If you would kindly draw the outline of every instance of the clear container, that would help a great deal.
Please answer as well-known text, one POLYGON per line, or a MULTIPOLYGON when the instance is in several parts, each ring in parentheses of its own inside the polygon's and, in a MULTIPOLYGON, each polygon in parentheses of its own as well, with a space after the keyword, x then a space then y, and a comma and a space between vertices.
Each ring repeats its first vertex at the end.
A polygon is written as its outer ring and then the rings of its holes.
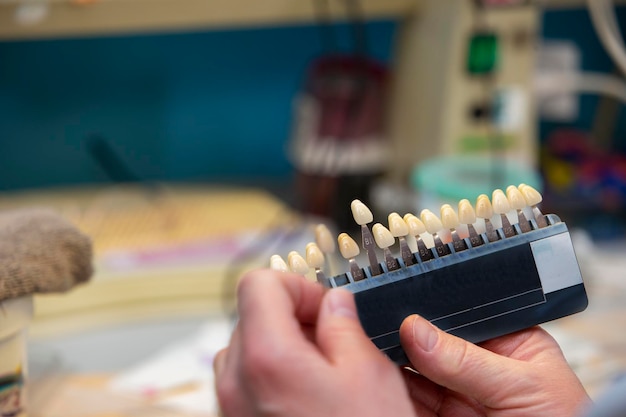
POLYGON ((0 301, 0 416, 6 416, 21 417, 26 415, 26 405, 25 382, 27 371, 26 338, 28 326, 33 316, 33 299, 32 295, 0 301))

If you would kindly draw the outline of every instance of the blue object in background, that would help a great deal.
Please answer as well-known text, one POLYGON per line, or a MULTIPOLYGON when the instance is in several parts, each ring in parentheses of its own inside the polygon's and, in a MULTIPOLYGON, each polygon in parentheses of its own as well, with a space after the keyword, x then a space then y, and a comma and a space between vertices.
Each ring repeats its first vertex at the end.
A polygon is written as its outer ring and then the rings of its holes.
MULTIPOLYGON (((293 172, 284 152, 292 124, 292 101, 300 86, 309 62, 323 52, 318 26, 301 26, 235 30, 215 30, 210 32, 5 42, 0 42, 0 190, 109 181, 106 174, 89 155, 85 139, 93 135, 105 139, 140 177, 150 180, 193 180, 216 181, 231 179, 286 178, 293 172)), ((392 20, 367 23, 370 56, 389 63, 396 24, 392 20)), ((336 28, 340 50, 351 51, 350 26, 340 23, 336 28)))

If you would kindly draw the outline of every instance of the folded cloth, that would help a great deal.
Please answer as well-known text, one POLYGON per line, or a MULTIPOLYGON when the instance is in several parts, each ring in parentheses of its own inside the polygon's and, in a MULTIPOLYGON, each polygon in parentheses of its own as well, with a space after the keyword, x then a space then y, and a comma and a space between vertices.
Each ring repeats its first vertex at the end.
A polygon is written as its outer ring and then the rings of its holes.
POLYGON ((69 222, 51 210, 43 209, 21 209, 10 211, 0 211, 0 301, 34 293, 65 292, 77 284, 89 280, 93 272, 92 261, 92 248, 90 239, 69 222))

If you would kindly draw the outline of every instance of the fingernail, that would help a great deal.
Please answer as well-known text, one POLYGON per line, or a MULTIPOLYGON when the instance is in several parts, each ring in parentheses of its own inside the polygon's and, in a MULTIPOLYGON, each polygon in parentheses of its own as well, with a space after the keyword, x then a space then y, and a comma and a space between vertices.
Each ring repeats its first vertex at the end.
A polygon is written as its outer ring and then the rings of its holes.
POLYGON ((353 299, 353 295, 349 291, 341 289, 334 289, 327 292, 325 296, 329 313, 334 316, 340 316, 355 319, 357 318, 357 316, 353 299))
POLYGON ((413 338, 422 350, 428 352, 432 351, 436 344, 438 339, 438 332, 432 324, 425 319, 416 315, 413 320, 412 327, 413 338))

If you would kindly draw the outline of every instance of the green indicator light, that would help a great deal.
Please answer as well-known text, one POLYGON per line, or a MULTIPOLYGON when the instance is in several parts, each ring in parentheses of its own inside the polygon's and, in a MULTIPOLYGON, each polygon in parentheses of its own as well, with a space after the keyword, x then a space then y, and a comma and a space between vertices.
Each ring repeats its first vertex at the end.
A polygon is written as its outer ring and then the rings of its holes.
POLYGON ((497 65, 498 45, 498 40, 495 34, 491 33, 478 33, 472 35, 470 38, 467 59, 467 69, 470 74, 478 75, 489 74, 495 70, 497 65))

